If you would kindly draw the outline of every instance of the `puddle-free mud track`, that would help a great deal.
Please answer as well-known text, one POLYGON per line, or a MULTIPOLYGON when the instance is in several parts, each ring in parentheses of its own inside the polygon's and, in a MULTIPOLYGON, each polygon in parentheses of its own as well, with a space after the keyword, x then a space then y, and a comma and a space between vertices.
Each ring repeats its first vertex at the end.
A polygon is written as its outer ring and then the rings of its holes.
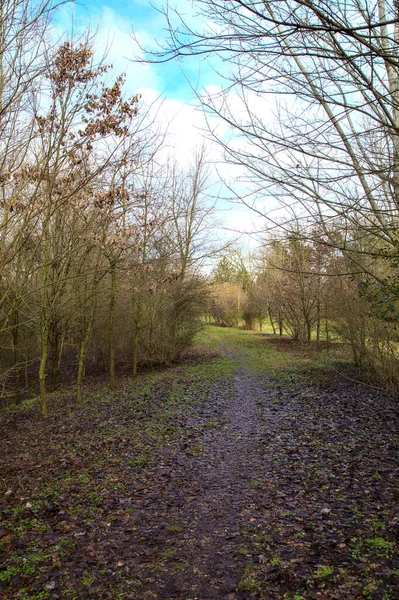
POLYGON ((340 378, 320 384, 301 378, 274 379, 266 373, 252 372, 238 349, 223 349, 233 367, 198 392, 199 399, 169 413, 163 444, 155 443, 154 428, 145 427, 145 415, 157 398, 176 388, 176 394, 193 393, 193 386, 202 387, 197 379, 185 381, 184 369, 155 385, 140 405, 142 414, 130 405, 128 388, 121 392, 113 408, 111 400, 103 400, 100 408, 94 402, 67 420, 59 415, 32 431, 30 418, 13 415, 4 418, 0 536, 1 546, 0 597, 40 600, 44 598, 84 600, 104 598, 206 600, 239 600, 255 598, 297 600, 309 598, 390 600, 399 597, 397 545, 399 533, 397 509, 398 400, 340 378))

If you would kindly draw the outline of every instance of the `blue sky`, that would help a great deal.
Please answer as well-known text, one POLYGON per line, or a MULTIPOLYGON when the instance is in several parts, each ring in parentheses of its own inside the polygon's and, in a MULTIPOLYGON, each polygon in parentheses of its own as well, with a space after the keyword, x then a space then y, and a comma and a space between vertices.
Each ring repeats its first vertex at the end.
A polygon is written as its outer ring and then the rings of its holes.
MULTIPOLYGON (((165 18, 156 10, 162 8, 165 0, 155 0, 151 3, 147 0, 109 0, 97 2, 87 0, 62 11, 63 16, 60 20, 60 26, 70 27, 70 14, 73 13, 74 25, 79 30, 90 26, 93 30, 98 28, 100 37, 105 46, 106 37, 110 39, 109 57, 116 68, 126 66, 140 51, 131 37, 134 31, 141 43, 150 48, 162 43, 167 35, 165 18)), ((175 61, 145 67, 129 63, 129 86, 140 88, 146 87, 150 81, 157 91, 166 98, 183 100, 185 102, 192 102, 195 97, 189 84, 200 87, 217 84, 218 77, 210 67, 207 60, 195 57, 185 59, 182 64, 175 61)), ((176 4, 187 20, 198 26, 200 19, 195 13, 191 0, 174 0, 176 4)))
MULTIPOLYGON (((201 131, 206 129, 206 121, 202 113, 198 108, 198 102, 193 87, 199 90, 210 89, 219 85, 219 78, 205 59, 197 57, 188 58, 181 62, 175 61, 159 64, 139 64, 134 61, 135 56, 145 57, 133 36, 133 31, 141 46, 153 49, 158 43, 162 44, 167 35, 165 18, 156 9, 162 9, 164 0, 153 0, 153 6, 146 0, 106 0, 98 2, 87 0, 82 3, 74 3, 63 8, 58 17, 58 28, 63 32, 70 32, 72 25, 77 34, 88 28, 97 31, 95 47, 99 57, 107 50, 106 62, 113 65, 115 74, 126 73, 126 91, 132 94, 141 93, 144 103, 150 104, 159 99, 163 104, 158 117, 170 133, 170 142, 183 157, 192 153, 189 147, 193 148, 202 144, 203 138, 201 131)), ((171 6, 175 2, 185 18, 197 26, 201 26, 200 19, 195 13, 191 0, 171 0, 171 6)))
MULTIPOLYGON (((77 34, 88 28, 97 31, 95 44, 96 52, 100 56, 107 50, 107 63, 113 65, 115 74, 126 73, 126 90, 132 94, 141 93, 144 103, 151 104, 159 128, 167 133, 167 148, 180 164, 191 162, 195 149, 203 144, 206 136, 207 122, 198 105, 198 101, 192 88, 196 87, 200 91, 217 91, 221 86, 220 78, 213 68, 222 64, 214 55, 210 64, 208 58, 194 57, 186 59, 181 63, 175 61, 159 64, 137 64, 134 60, 135 55, 144 56, 133 38, 133 31, 141 45, 147 48, 154 48, 157 42, 161 45, 167 35, 165 18, 156 9, 161 9, 166 0, 105 0, 96 1, 85 0, 63 8, 57 19, 60 32, 70 32, 72 25, 77 34)), ((254 216, 239 206, 220 203, 224 221, 229 228, 254 229, 252 222, 254 216)), ((201 17, 196 16, 195 3, 190 0, 170 0, 170 6, 177 8, 194 28, 202 28, 201 17)), ((220 148, 205 141, 210 160, 218 164, 218 171, 227 179, 236 179, 236 174, 220 162, 220 148)), ((217 125, 220 135, 226 135, 227 129, 223 123, 214 120, 213 126, 217 125)))

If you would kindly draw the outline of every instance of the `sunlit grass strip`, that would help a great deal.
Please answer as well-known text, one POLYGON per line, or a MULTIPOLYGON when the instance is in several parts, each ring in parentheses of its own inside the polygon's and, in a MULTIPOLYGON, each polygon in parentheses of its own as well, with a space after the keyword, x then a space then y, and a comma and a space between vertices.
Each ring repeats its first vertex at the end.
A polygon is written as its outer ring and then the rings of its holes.
POLYGON ((302 373, 310 369, 331 369, 333 364, 342 353, 341 360, 346 360, 347 356, 344 347, 337 344, 331 347, 329 351, 325 349, 317 349, 313 346, 309 347, 299 344, 290 351, 285 350, 283 343, 290 339, 286 336, 280 337, 271 335, 271 326, 265 326, 263 332, 211 326, 207 326, 201 336, 202 343, 208 339, 210 344, 224 346, 237 353, 237 361, 239 366, 253 373, 259 373, 266 372, 274 376, 282 377, 286 373, 291 372, 302 373), (281 348, 278 343, 281 338, 281 348))

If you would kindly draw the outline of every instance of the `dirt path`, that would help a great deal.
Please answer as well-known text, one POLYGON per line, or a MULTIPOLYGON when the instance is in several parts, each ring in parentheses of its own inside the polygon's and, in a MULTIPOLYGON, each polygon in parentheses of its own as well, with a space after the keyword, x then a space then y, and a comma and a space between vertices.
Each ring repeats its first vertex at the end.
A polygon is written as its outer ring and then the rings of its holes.
POLYGON ((177 372, 175 383, 169 378, 148 390, 143 383, 138 402, 133 404, 129 387, 120 391, 117 404, 113 394, 89 403, 68 422, 64 414, 43 425, 38 420, 32 437, 30 418, 6 421, 10 431, 2 438, 5 451, 0 488, 1 495, 0 545, 4 553, 0 563, 0 598, 28 600, 172 599, 183 600, 267 600, 340 599, 393 600, 399 597, 398 537, 398 401, 344 380, 327 381, 322 385, 302 378, 284 377, 274 381, 267 373, 255 374, 245 352, 224 348, 234 367, 229 375, 221 374, 210 388, 195 379, 180 383, 185 371, 177 372), (146 426, 147 413, 156 409, 162 399, 175 393, 197 395, 202 399, 171 413, 161 427, 178 432, 164 438, 163 447, 151 442, 154 431, 146 426))
POLYGON ((230 380, 212 390, 207 405, 189 420, 188 427, 195 444, 185 445, 178 451, 166 453, 163 457, 163 469, 167 495, 161 503, 154 498, 153 513, 148 507, 137 517, 142 526, 144 522, 147 535, 139 541, 159 545, 177 552, 172 556, 175 563, 182 563, 185 568, 180 571, 175 569, 173 576, 168 566, 159 575, 155 587, 157 591, 154 597, 165 598, 205 599, 234 598, 241 577, 240 568, 245 566, 247 560, 237 551, 246 545, 242 530, 251 524, 254 493, 252 488, 265 473, 262 463, 262 410, 258 401, 267 394, 253 382, 248 375, 241 371, 230 380), (172 540, 169 532, 173 527, 182 531, 175 531, 172 540))
MULTIPOLYGON (((395 487, 396 449, 394 421, 386 423, 387 399, 341 382, 335 389, 320 390, 315 386, 281 385, 266 376, 256 376, 238 367, 233 378, 219 383, 210 393, 208 401, 185 425, 189 433, 182 446, 164 451, 158 466, 166 489, 163 498, 156 497, 136 514, 138 529, 144 532, 135 541, 141 549, 146 548, 145 557, 137 574, 147 585, 132 598, 175 598, 186 600, 271 598, 384 598, 382 587, 390 586, 387 598, 399 597, 395 574, 388 567, 393 555, 393 536, 399 532, 395 512, 395 487), (373 560, 375 574, 366 569, 373 560)), ((237 360, 237 354, 228 351, 231 360, 237 360)))

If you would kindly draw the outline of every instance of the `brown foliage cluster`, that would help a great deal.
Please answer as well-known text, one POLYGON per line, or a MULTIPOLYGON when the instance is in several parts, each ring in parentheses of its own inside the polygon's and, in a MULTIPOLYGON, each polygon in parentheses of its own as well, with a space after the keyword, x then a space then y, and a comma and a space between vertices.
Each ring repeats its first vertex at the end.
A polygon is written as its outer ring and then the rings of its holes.
POLYGON ((58 50, 54 60, 54 65, 48 76, 55 85, 56 94, 63 94, 67 88, 75 85, 81 83, 85 84, 103 74, 111 67, 105 66, 101 66, 96 68, 92 68, 93 52, 91 48, 85 44, 81 43, 75 48, 71 42, 65 42, 58 50))

